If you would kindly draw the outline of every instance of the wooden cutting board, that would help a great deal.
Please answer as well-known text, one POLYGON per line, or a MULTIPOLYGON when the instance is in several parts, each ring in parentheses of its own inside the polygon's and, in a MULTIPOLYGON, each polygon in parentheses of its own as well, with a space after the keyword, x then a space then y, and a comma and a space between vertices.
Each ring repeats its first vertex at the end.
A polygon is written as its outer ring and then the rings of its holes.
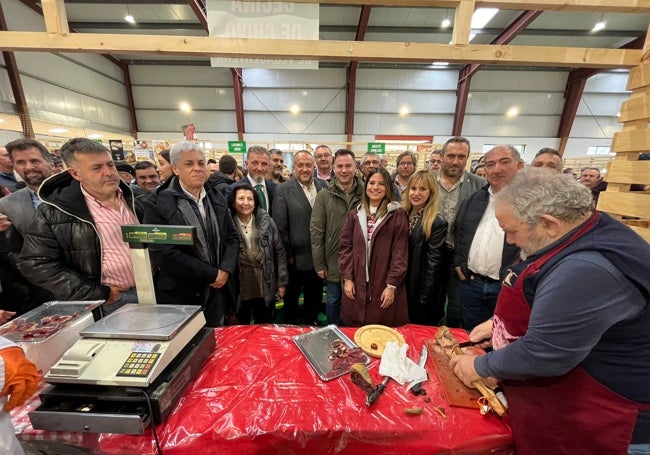
POLYGON ((432 361, 448 402, 450 406, 477 409, 479 408, 477 401, 481 394, 475 389, 468 388, 456 376, 449 366, 449 360, 445 354, 437 350, 437 345, 435 339, 424 340, 430 357, 432 361))

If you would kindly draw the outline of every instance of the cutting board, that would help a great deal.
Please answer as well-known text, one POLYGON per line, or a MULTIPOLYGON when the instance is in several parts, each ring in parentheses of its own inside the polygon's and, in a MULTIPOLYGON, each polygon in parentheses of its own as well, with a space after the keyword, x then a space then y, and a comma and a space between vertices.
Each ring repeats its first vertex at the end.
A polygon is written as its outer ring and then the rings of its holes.
POLYGON ((476 402, 481 395, 476 389, 467 388, 456 376, 449 366, 449 360, 445 354, 437 350, 437 345, 435 339, 427 339, 425 344, 436 371, 439 380, 448 402, 450 406, 476 409, 480 406, 476 402))

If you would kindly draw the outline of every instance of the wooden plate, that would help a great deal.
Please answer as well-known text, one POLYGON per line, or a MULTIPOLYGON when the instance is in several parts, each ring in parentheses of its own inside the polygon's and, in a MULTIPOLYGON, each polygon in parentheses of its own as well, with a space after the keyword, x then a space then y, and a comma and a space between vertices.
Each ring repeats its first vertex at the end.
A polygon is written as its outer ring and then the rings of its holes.
POLYGON ((362 327, 361 327, 355 332, 354 339, 355 343, 367 354, 374 357, 381 357, 383 353, 386 343, 393 341, 397 341, 400 346, 405 343, 404 337, 397 331, 389 327, 381 325, 367 325, 362 327), (372 349, 372 344, 376 344, 376 349, 372 349))

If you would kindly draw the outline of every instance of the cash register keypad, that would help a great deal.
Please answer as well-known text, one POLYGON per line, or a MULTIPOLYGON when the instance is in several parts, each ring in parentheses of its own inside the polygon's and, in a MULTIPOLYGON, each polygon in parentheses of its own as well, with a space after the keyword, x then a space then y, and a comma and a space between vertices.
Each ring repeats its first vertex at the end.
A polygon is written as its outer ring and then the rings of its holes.
POLYGON ((146 377, 150 372, 153 367, 160 356, 160 353, 132 352, 119 370, 116 376, 142 377, 146 377))

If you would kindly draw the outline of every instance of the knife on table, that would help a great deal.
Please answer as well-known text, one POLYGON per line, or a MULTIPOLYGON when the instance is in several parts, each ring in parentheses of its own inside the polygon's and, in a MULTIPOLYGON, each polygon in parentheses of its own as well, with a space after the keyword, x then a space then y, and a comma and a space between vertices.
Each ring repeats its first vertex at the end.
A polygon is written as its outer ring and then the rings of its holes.
POLYGON ((376 387, 376 389, 367 396, 365 405, 369 408, 373 405, 379 396, 384 390, 390 378, 390 376, 385 376, 383 381, 376 387))
MULTIPOLYGON (((421 353, 418 361, 418 365, 423 368, 425 367, 426 361, 428 357, 428 353, 426 345, 423 345, 421 353)), ((416 395, 419 395, 421 392, 421 385, 424 381, 412 384, 406 389, 409 390, 416 395)))

